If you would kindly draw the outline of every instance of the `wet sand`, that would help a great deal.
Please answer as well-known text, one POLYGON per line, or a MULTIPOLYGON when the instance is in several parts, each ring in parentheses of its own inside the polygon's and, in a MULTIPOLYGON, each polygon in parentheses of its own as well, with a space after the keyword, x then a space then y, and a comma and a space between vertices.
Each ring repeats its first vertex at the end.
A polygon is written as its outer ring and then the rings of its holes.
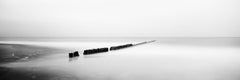
MULTIPOLYGON (((61 48, 58 48, 42 46, 31 45, 17 44, 0 44, 0 64, 4 64, 16 62, 29 62, 47 55, 56 54, 61 52, 65 52, 67 51, 61 48)), ((42 70, 38 68, 20 69, 22 68, 12 68, 0 66, 0 80, 51 80, 64 80, 68 78, 69 77, 64 77, 64 78, 55 73, 46 71, 47 70, 42 70), (62 78, 63 79, 58 79, 58 78, 62 78)), ((72 80, 72 77, 70 77, 71 79, 72 80)))
POLYGON ((77 78, 73 76, 64 74, 64 73, 61 74, 47 71, 45 70, 41 70, 36 68, 35 70, 35 68, 27 69, 23 69, 23 70, 19 68, 12 68, 0 67, 0 80, 77 80, 77 78))
POLYGON ((51 47, 43 46, 30 45, 18 44, 0 44, 0 63, 12 62, 17 61, 21 61, 34 59, 45 55, 54 54, 61 52, 67 51, 62 48, 51 47))

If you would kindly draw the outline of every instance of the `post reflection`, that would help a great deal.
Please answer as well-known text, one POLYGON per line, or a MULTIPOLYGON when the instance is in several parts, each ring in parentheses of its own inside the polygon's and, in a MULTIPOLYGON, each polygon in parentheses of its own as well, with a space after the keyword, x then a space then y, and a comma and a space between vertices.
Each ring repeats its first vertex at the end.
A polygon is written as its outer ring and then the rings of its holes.
POLYGON ((72 57, 74 58, 69 58, 69 62, 70 62, 78 60, 79 57, 72 57))

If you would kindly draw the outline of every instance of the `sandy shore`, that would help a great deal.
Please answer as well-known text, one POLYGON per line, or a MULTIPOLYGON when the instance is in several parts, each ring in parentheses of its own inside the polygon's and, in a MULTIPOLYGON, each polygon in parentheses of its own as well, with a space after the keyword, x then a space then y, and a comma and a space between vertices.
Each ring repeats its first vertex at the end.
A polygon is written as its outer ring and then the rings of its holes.
POLYGON ((53 54, 61 52, 65 52, 67 51, 62 48, 50 47, 42 46, 30 45, 16 44, 0 44, 0 63, 12 62, 19 61, 25 61, 38 58, 39 57, 46 55, 53 54))
MULTIPOLYGON (((53 54, 62 53, 68 51, 61 48, 52 47, 40 46, 32 45, 14 44, 0 44, 0 64, 5 64, 15 62, 27 62, 32 61, 41 57, 53 54)), ((43 70, 40 68, 31 68, 27 69, 15 68, 4 67, 0 67, 0 80, 63 80, 68 79, 68 77, 65 76, 64 78, 61 74, 61 76, 56 73, 47 71, 48 70, 43 70)), ((69 78, 73 78, 74 77, 69 77, 69 78)), ((69 79, 72 80, 74 79, 69 79)))

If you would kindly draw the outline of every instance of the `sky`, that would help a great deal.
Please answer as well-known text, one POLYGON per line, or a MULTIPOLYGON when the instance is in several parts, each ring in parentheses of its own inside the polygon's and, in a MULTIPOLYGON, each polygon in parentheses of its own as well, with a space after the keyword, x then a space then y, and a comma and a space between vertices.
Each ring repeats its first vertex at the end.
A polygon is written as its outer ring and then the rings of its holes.
POLYGON ((240 37, 240 0, 0 0, 0 37, 240 37))

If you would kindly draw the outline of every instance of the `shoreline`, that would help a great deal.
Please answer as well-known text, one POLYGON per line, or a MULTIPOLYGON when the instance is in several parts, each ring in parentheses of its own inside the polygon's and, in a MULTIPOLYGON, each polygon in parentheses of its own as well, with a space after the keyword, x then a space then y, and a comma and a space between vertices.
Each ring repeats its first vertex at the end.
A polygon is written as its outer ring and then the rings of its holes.
POLYGON ((23 61, 35 59, 45 55, 47 55, 55 53, 62 52, 66 51, 66 50, 59 48, 50 47, 40 46, 32 45, 16 44, 6 44, 0 43, 0 63, 4 63, 13 62, 21 60, 23 61))
MULTIPOLYGON (((32 45, 14 44, 6 44, 0 43, 0 65, 8 64, 9 63, 22 62, 26 62, 35 60, 45 56, 50 55, 57 53, 66 52, 66 50, 60 48, 50 47, 40 46, 32 45)), ((50 80, 55 79, 57 80, 62 78, 67 79, 74 80, 78 80, 76 79, 71 79, 71 77, 68 77, 58 74, 59 71, 55 71, 49 70, 49 71, 42 68, 22 68, 24 69, 18 68, 13 68, 4 66, 0 66, 0 80, 50 80)))

